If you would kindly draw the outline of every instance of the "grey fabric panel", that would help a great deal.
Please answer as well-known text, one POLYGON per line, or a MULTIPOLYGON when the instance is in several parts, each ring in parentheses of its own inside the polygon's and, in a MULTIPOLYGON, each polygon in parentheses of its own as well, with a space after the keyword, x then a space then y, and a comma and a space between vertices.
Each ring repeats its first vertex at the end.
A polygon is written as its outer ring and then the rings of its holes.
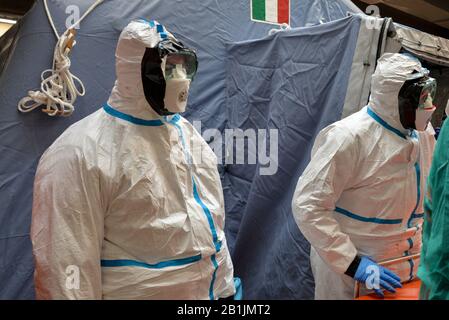
MULTIPOLYGON (((261 40, 228 45, 228 99, 227 108, 228 128, 247 130, 276 129, 279 133, 278 171, 273 175, 261 175, 261 165, 242 165, 229 164, 225 166, 224 185, 229 234, 228 240, 232 249, 236 273, 241 277, 244 285, 244 299, 313 299, 313 280, 309 263, 309 245, 300 232, 293 218, 291 206, 293 194, 299 177, 309 162, 311 149, 316 136, 320 130, 341 118, 361 21, 360 16, 354 16, 315 27, 292 30, 261 40)), ((246 155, 250 153, 247 143, 246 155)))

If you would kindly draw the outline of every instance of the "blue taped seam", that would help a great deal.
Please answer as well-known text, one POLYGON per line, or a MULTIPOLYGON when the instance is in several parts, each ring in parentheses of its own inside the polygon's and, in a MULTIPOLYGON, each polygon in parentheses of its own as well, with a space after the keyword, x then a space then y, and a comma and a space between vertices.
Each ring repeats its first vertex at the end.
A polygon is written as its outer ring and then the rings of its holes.
POLYGON ((113 108, 108 104, 107 103, 103 105, 103 107, 104 111, 110 115, 114 117, 119 118, 128 122, 138 125, 155 127, 164 125, 163 121, 158 119, 154 120, 146 120, 134 117, 130 115, 121 112, 113 108))
POLYGON ((418 208, 421 196, 421 172, 420 168, 419 163, 416 163, 415 165, 415 169, 417 185, 417 199, 416 204, 412 212, 407 224, 408 228, 411 228, 411 221, 420 215, 415 214, 418 208))
MULTIPOLYGON (((119 111, 110 106, 109 104, 105 103, 103 106, 104 111, 110 115, 132 123, 138 125, 147 126, 151 126, 155 127, 158 126, 163 126, 165 122, 159 119, 152 120, 148 120, 137 118, 119 111)), ((180 119, 181 118, 179 114, 175 114, 171 120, 168 122, 175 125, 180 119)))
MULTIPOLYGON (((412 227, 411 222, 412 224, 413 219, 418 218, 423 216, 424 215, 416 214, 416 211, 418 208, 421 196, 421 172, 420 168, 419 163, 415 163, 415 168, 417 187, 417 201, 415 206, 411 214, 406 227, 410 228, 412 227)), ((408 260, 410 265, 410 274, 409 281, 413 280, 414 264, 414 263, 413 259, 409 259, 411 260, 408 260)), ((410 245, 410 250, 413 248, 414 244, 412 239, 410 238, 408 241, 410 245)), ((408 249, 405 253, 407 256, 411 254, 409 252, 408 249)))
MULTIPOLYGON (((213 220, 209 209, 203 202, 199 196, 196 184, 192 176, 193 189, 194 197, 196 201, 202 208, 207 218, 211 232, 213 237, 213 241, 215 248, 216 252, 219 252, 221 248, 221 242, 219 242, 213 220)), ((210 300, 214 300, 214 296, 213 291, 216 275, 218 269, 218 265, 215 254, 211 256, 211 258, 214 268, 214 270, 210 286, 209 293, 210 300)))
POLYGON ((147 20, 143 18, 141 18, 140 21, 141 21, 148 24, 151 28, 156 27, 157 29, 157 31, 160 35, 162 40, 163 39, 167 39, 168 38, 168 34, 167 34, 163 25, 158 24, 157 25, 155 21, 151 20, 147 20))
POLYGON ((162 40, 163 39, 167 39, 168 37, 167 31, 166 33, 164 26, 160 25, 155 26, 157 27, 157 31, 159 34, 162 40))
POLYGON ((413 240, 411 238, 406 240, 408 241, 410 246, 409 250, 411 250, 414 246, 413 240))
POLYGON ((175 114, 170 121, 171 124, 175 124, 180 120, 181 116, 179 114, 175 114))
POLYGON ((406 139, 406 136, 401 132, 397 129, 391 126, 375 113, 372 109, 368 107, 367 111, 370 116, 377 122, 385 128, 390 131, 394 133, 400 137, 404 139, 406 139))
POLYGON ((153 26, 154 28, 156 24, 155 23, 153 20, 148 20, 144 18, 140 18, 141 21, 145 23, 149 24, 149 26, 153 28, 153 26))
POLYGON ((180 120, 181 116, 178 114, 174 114, 171 119, 172 120, 168 120, 168 116, 164 116, 165 123, 166 122, 167 122, 171 124, 176 125, 179 120, 180 120))
POLYGON ((178 132, 178 133, 181 138, 182 146, 183 144, 184 155, 188 164, 190 165, 193 163, 192 158, 190 154, 187 149, 186 143, 182 129, 180 125, 176 123, 179 119, 181 117, 177 114, 171 121, 168 122, 174 125, 178 132), (178 117, 178 119, 175 118, 178 117))
MULTIPOLYGON (((414 269, 414 264, 415 266, 413 259, 409 259, 408 261, 410 265, 410 268, 409 281, 412 281, 414 277, 413 275, 414 269)), ((406 251, 405 254, 407 256, 411 255, 410 254, 409 251, 406 251)))
POLYGON ((339 213, 353 219, 364 222, 370 223, 383 224, 390 225, 397 224, 401 224, 403 220, 401 219, 390 219, 370 218, 361 216, 350 212, 344 209, 337 207, 336 209, 335 207, 335 212, 339 213))
POLYGON ((218 269, 218 264, 216 260, 216 256, 214 253, 211 257, 211 261, 212 261, 214 267, 214 271, 213 273, 211 282, 209 290, 209 296, 210 300, 215 300, 214 292, 213 291, 216 278, 216 274, 218 269))
POLYGON ((180 266, 189 264, 200 261, 202 257, 201 254, 196 256, 185 258, 166 261, 161 262, 154 264, 150 264, 143 262, 132 260, 101 260, 101 266, 104 267, 141 267, 151 269, 160 269, 169 267, 180 266))
MULTIPOLYGON (((204 212, 206 217, 212 234, 214 246, 217 253, 221 250, 222 243, 218 239, 218 238, 212 215, 209 209, 206 205, 201 199, 198 192, 196 182, 192 176, 193 192, 194 198, 196 202, 200 205, 204 212)), ((216 256, 214 253, 211 257, 211 260, 214 267, 214 271, 212 277, 209 292, 209 296, 211 300, 214 300, 214 295, 213 290, 217 272, 218 268, 218 264, 216 260, 216 256)), ((186 154, 187 161, 190 163, 191 159, 190 155, 187 153, 186 144, 184 136, 183 131, 180 125, 176 124, 176 122, 171 122, 176 128, 181 138, 182 144, 186 154)))
POLYGON ((415 219, 419 219, 424 217, 424 213, 420 214, 412 214, 412 220, 415 219))
POLYGON ((234 279, 234 285, 236 292, 234 296, 234 300, 242 300, 243 298, 243 286, 240 278, 236 277, 234 279))
POLYGON ((414 274, 413 276, 414 271, 414 267, 415 265, 413 259, 411 259, 409 260, 410 266, 410 276, 409 281, 412 281, 414 278, 414 274))
POLYGON ((213 219, 211 213, 209 209, 200 198, 197 188, 197 186, 193 178, 192 179, 193 187, 194 197, 196 201, 202 208, 207 218, 209 225, 213 238, 213 242, 215 246, 217 252, 219 252, 221 248, 221 242, 218 241, 218 238, 216 230, 213 219))

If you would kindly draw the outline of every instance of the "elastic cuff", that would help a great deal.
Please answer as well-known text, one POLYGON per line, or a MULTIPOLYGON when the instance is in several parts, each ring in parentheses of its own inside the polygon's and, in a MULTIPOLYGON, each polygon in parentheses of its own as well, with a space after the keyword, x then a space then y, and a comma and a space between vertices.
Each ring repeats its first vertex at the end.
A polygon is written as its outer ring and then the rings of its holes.
POLYGON ((347 275, 351 277, 352 278, 354 278, 358 268, 361 262, 361 257, 357 255, 345 273, 347 275))

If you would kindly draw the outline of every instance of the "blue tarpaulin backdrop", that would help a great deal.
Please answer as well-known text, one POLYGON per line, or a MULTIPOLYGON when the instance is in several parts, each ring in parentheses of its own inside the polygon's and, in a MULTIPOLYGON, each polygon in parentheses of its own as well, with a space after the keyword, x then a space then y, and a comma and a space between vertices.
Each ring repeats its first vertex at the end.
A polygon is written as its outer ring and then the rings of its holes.
POLYGON ((309 266, 309 246, 301 234, 292 216, 291 203, 297 181, 308 163, 315 136, 324 127, 340 119, 345 98, 361 19, 355 16, 319 26, 299 29, 262 40, 228 45, 227 74, 227 116, 229 128, 279 130, 279 149, 278 170, 275 175, 261 175, 259 165, 227 165, 224 177, 224 184, 229 240, 233 254, 236 272, 245 281, 245 297, 266 299, 283 298, 307 299, 313 297, 313 280, 309 266))
MULTIPOLYGON (((68 126, 99 108, 109 95, 115 78, 114 51, 120 31, 131 19, 143 17, 160 21, 183 42, 198 50, 200 63, 199 72, 192 88, 189 110, 185 115, 189 120, 201 120, 203 128, 279 128, 279 170, 275 176, 259 176, 255 165, 229 165, 221 167, 227 212, 227 231, 237 275, 243 278, 246 298, 289 299, 313 297, 313 283, 309 267, 308 246, 293 221, 290 206, 292 193, 297 179, 307 162, 313 138, 319 129, 339 118, 344 101, 359 21, 355 16, 317 27, 295 30, 265 38, 272 25, 250 21, 250 0, 217 1, 175 0, 169 2, 160 0, 107 0, 83 21, 77 36, 77 43, 71 55, 73 73, 82 79, 87 89, 86 96, 77 98, 75 114, 69 118, 51 118, 40 112, 21 114, 17 112, 17 103, 28 91, 40 87, 40 73, 51 66, 53 51, 56 41, 40 0, 18 25, 17 43, 0 78, 0 253, 0 299, 34 299, 33 262, 29 234, 31 218, 32 188, 36 166, 42 153, 68 126), (257 41, 236 42, 263 38, 257 41)), ((349 9, 343 1, 325 0, 291 0, 292 27, 303 27, 345 18, 349 9)), ((76 3, 84 13, 93 0, 48 0, 59 34, 65 30, 67 6, 76 3)))

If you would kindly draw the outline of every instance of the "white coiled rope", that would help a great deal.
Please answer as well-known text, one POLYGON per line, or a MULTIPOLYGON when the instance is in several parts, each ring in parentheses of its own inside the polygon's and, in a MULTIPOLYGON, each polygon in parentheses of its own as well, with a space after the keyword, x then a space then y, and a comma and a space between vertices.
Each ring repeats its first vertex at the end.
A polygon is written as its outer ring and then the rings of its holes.
POLYGON ((44 6, 50 23, 55 35, 58 40, 54 52, 52 69, 44 70, 41 75, 41 84, 40 91, 29 91, 27 96, 20 100, 18 104, 18 110, 25 113, 30 112, 41 106, 45 107, 41 110, 51 116, 70 116, 75 109, 74 104, 78 96, 84 96, 85 92, 85 87, 81 80, 70 72, 71 60, 70 62, 69 54, 72 48, 76 44, 75 37, 75 27, 104 0, 97 0, 84 14, 80 19, 71 26, 60 36, 59 36, 48 8, 47 0, 44 0, 44 6))

